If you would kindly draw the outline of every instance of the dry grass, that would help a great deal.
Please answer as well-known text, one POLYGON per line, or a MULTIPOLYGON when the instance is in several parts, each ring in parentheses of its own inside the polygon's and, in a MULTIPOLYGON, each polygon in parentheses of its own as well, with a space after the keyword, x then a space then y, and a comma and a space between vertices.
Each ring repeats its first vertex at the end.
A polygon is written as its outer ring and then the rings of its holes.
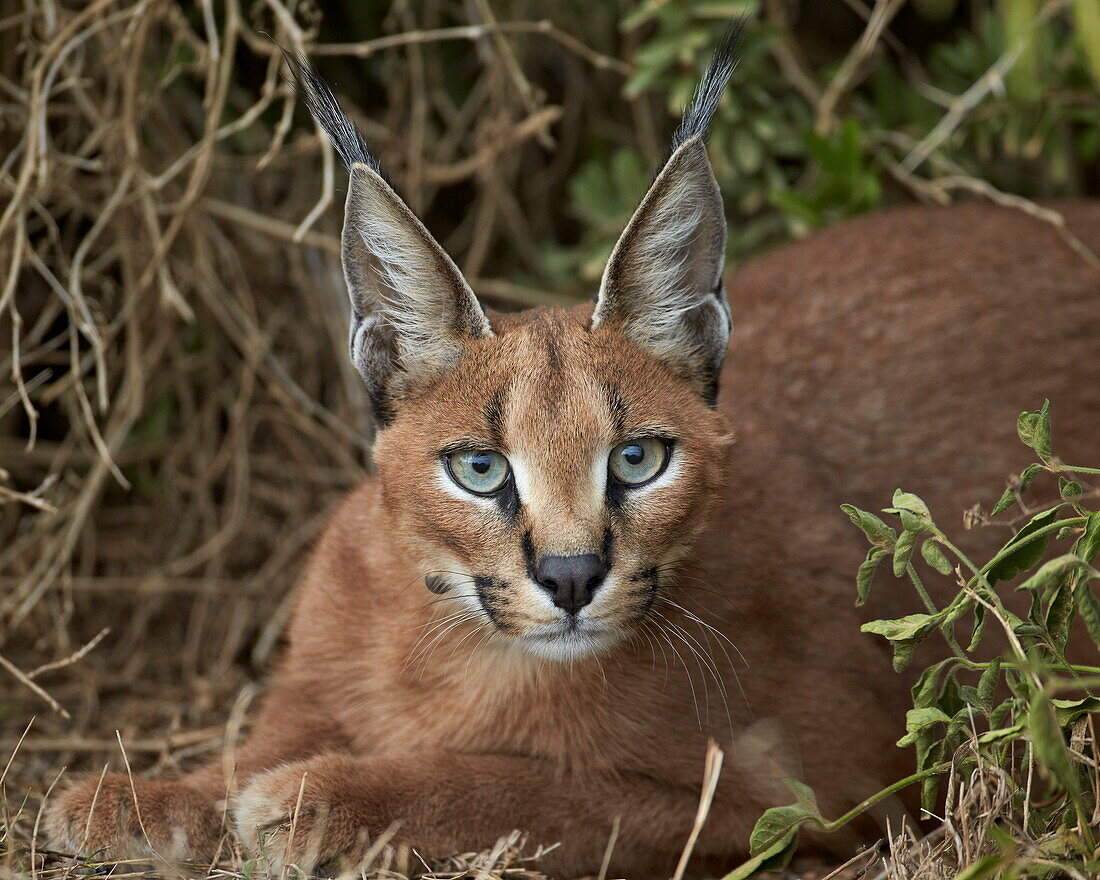
MULTIPOLYGON (((319 43, 319 9, 299 2, 177 4, 168 0, 29 0, 0 14, 0 490, 0 754, 11 755, 29 716, 38 716, 5 775, 1 871, 36 865, 30 838, 44 789, 62 768, 96 772, 109 760, 119 769, 118 729, 136 770, 173 771, 217 754, 225 739, 225 718, 235 737, 289 611, 297 566, 334 500, 362 477, 368 468, 369 424, 362 386, 344 357, 347 307, 336 257, 341 197, 332 150, 299 116, 276 43, 320 56, 383 56, 385 89, 371 115, 356 114, 401 190, 426 214, 460 187, 468 205, 446 241, 487 299, 497 307, 553 300, 553 296, 482 275, 500 268, 493 254, 503 240, 521 257, 536 237, 519 208, 530 169, 522 148, 547 135, 562 112, 525 81, 512 39, 531 51, 564 54, 575 83, 580 70, 621 78, 625 67, 543 21, 498 24, 485 3, 470 14, 470 28, 436 29, 442 3, 422 11, 395 3, 384 39, 350 45, 319 43), (468 103, 456 104, 443 87, 446 73, 424 44, 461 40, 480 72, 468 103), (427 122, 446 135, 427 143, 427 122)), ((485 876, 509 875, 518 856, 513 840, 484 868, 485 876)), ((564 164, 532 184, 537 192, 563 185, 564 164)))
MULTIPOLYGON (((106 867, 46 852, 34 835, 44 796, 64 772, 122 769, 119 738, 135 771, 174 772, 213 757, 237 741, 289 610, 298 563, 335 500, 367 472, 369 431, 365 394, 345 357, 346 305, 336 257, 340 194, 332 149, 297 116, 276 43, 323 60, 381 58, 383 95, 356 116, 400 190, 437 230, 485 300, 502 307, 562 301, 555 295, 500 279, 521 276, 539 262, 533 246, 560 222, 562 190, 576 163, 579 134, 598 110, 585 101, 593 77, 621 79, 631 68, 542 19, 498 22, 485 0, 461 5, 469 25, 443 26, 445 3, 393 3, 382 39, 353 43, 320 42, 318 7, 289 0, 171 2, 167 0, 27 0, 0 14, 0 475, 0 760, 7 761, 0 784, 0 875, 60 879, 106 867), (447 89, 447 68, 428 45, 460 40, 478 71, 468 98, 458 104, 447 89), (562 93, 553 104, 523 73, 549 58, 561 69, 562 93)), ((514 834, 490 853, 460 855, 431 867, 436 877, 535 878, 539 850, 514 834)), ((881 3, 818 115, 824 126, 863 71, 871 46, 900 4, 881 3)), ((154 866, 151 872, 172 876, 257 877, 229 838, 216 865, 154 866)), ((894 875, 908 880, 940 877, 907 866, 934 843, 901 836, 893 843, 894 875)), ((636 143, 660 151, 651 103, 637 99, 627 107, 636 143)), ((422 868, 413 853, 381 850, 366 874, 394 878, 422 868)), ((151 876, 147 865, 122 864, 113 877, 151 876)), ((844 873, 864 871, 862 855, 844 873)))
MULTIPOLYGON (((1054 827, 1039 836, 1029 829, 1029 813, 1046 803, 1039 770, 1028 748, 1001 767, 979 761, 976 768, 964 774, 957 771, 959 760, 977 751, 966 747, 960 749, 946 786, 947 796, 942 822, 931 833, 917 834, 912 827, 903 828, 889 838, 887 851, 877 863, 882 869, 875 880, 950 880, 962 871, 985 861, 1000 861, 999 868, 1017 866, 1023 876, 1064 876, 1084 880, 1086 876, 1052 854, 1060 852, 1059 833, 1054 827)), ((1085 768, 1095 796, 1094 803, 1100 805, 1100 766, 1095 758, 1100 752, 1095 716, 1084 716, 1075 723, 1070 743, 1070 759, 1085 768)), ((1095 808, 1091 817, 1092 827, 1100 827, 1100 806, 1095 808)))
MULTIPOLYGON (((552 295, 483 276, 500 241, 530 247, 535 238, 518 208, 528 176, 522 152, 562 116, 525 78, 510 41, 567 56, 569 64, 621 78, 625 63, 595 52, 545 21, 498 23, 483 3, 467 28, 431 28, 439 8, 418 15, 399 2, 389 17, 394 36, 352 45, 318 43, 319 11, 309 4, 204 2, 192 7, 162 0, 96 0, 89 2, 29 2, 0 18, 0 334, 4 367, 0 393, 0 705, 7 746, 27 716, 43 712, 17 766, 38 779, 47 761, 91 767, 110 746, 120 726, 149 762, 176 764, 217 748, 209 731, 266 663, 287 613, 296 566, 330 504, 366 472, 370 429, 361 385, 344 358, 347 308, 336 258, 340 200, 332 151, 316 133, 301 126, 276 43, 320 56, 402 53, 375 108, 386 118, 359 117, 400 188, 424 212, 462 186, 467 208, 447 241, 488 301, 500 306, 555 300, 552 295), (471 43, 480 74, 467 104, 455 104, 443 88, 444 68, 421 47, 447 39, 471 43), (425 143, 428 118, 446 120, 444 138, 425 143), (185 729, 182 751, 163 734, 185 729), (88 641, 109 625, 114 629, 102 645, 88 641)), ((535 188, 560 187, 566 166, 544 173, 535 188)))

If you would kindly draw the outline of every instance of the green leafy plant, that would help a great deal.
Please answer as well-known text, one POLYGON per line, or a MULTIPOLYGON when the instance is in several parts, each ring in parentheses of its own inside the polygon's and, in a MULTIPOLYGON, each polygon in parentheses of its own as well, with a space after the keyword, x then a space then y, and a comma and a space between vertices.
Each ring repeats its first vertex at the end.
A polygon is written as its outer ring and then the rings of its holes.
POLYGON ((882 198, 881 163, 869 156, 866 150, 864 134, 857 119, 850 117, 843 121, 836 132, 825 135, 810 131, 806 137, 808 155, 817 165, 817 174, 801 189, 777 187, 768 194, 771 203, 783 210, 793 224, 801 223, 807 230, 824 227, 830 222, 860 213, 880 204, 882 198))
MULTIPOLYGON (((962 14, 954 0, 913 0, 906 20, 894 19, 870 48, 846 35, 813 33, 783 11, 787 5, 740 0, 642 0, 619 23, 632 70, 622 84, 622 97, 631 103, 662 104, 667 115, 662 126, 642 126, 651 135, 670 132, 690 98, 717 34, 732 16, 746 20, 738 64, 712 125, 709 153, 729 211, 729 258, 738 261, 774 244, 887 203, 913 198, 947 200, 956 192, 1007 192, 1034 199, 1090 192, 1100 154, 1100 103, 1094 99, 1100 76, 1100 0, 1045 3, 1040 0, 999 0, 962 14), (950 122, 920 162, 908 167, 913 149, 945 124, 950 122), (937 23, 931 28, 918 26, 921 18, 937 23)), ((639 178, 648 183, 661 156, 643 151, 633 133, 617 139, 608 131, 609 142, 597 140, 574 174, 567 193, 580 230, 577 247, 554 245, 542 250, 541 280, 555 289, 587 294, 632 207, 639 178), (625 177, 617 171, 625 152, 638 174, 625 177)), ((836 8, 838 22, 845 20, 842 5, 836 8)))
POLYGON ((956 852, 947 834, 939 860, 960 880, 993 877, 1097 876, 1100 871, 1100 757, 1094 715, 1100 712, 1100 666, 1072 663, 1068 657, 1100 649, 1100 603, 1091 584, 1100 578, 1095 562, 1100 551, 1100 489, 1089 484, 1100 469, 1066 464, 1053 453, 1048 402, 1040 410, 1021 414, 1016 429, 1039 460, 1013 479, 988 515, 978 511, 970 516, 977 525, 1008 516, 1013 535, 984 565, 974 563, 936 523, 927 505, 914 493, 897 490, 883 517, 847 504, 842 508, 871 544, 857 575, 857 603, 866 602, 876 571, 883 566, 912 584, 924 610, 900 618, 869 621, 861 629, 891 642, 897 672, 908 668, 919 645, 938 634, 949 654, 924 668, 912 689, 913 708, 907 712, 906 731, 897 746, 915 749, 916 773, 871 797, 834 822, 822 817, 807 786, 790 781, 797 803, 766 811, 750 838, 750 859, 725 879, 742 880, 762 871, 784 868, 795 851, 800 828, 834 831, 891 793, 919 783, 923 810, 936 815, 946 787, 947 816, 960 799, 955 789, 996 783, 1004 797, 983 818, 984 828, 969 833, 987 842, 983 852, 956 852), (1038 506, 1026 503, 1024 493, 1040 475, 1057 479, 1058 496, 1038 506), (951 578, 955 596, 940 608, 923 582, 925 577, 951 578), (1005 601, 1009 591, 1023 593, 1030 608, 1022 617, 1005 601), (988 660, 989 624, 999 631, 1001 654, 988 660))

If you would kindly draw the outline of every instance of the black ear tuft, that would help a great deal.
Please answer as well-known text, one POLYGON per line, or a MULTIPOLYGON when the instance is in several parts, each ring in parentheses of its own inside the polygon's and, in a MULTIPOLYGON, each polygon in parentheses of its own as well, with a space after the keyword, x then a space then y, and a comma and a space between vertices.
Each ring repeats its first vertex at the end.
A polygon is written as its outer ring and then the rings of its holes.
POLYGON ((328 84, 313 70, 305 56, 299 53, 294 54, 280 47, 294 77, 296 90, 313 117, 326 133, 348 169, 357 164, 365 165, 380 174, 378 163, 370 154, 362 134, 341 109, 328 84))
POLYGON ((708 135, 711 122, 737 61, 737 51, 745 20, 742 16, 730 21, 724 35, 716 47, 712 58, 674 135, 670 154, 692 138, 699 138, 705 141, 708 135))

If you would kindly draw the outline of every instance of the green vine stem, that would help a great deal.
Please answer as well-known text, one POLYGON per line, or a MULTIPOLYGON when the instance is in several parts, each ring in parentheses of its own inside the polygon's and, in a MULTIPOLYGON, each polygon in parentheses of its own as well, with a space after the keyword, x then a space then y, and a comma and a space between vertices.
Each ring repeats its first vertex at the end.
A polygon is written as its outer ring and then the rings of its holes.
POLYGON ((984 566, 979 570, 958 548, 953 545, 939 529, 934 527, 934 532, 948 548, 958 556, 960 560, 978 576, 982 577, 983 585, 992 592, 992 586, 985 580, 984 575, 1003 559, 1008 553, 1012 553, 1043 536, 1056 532, 1068 527, 1080 527, 1085 525, 1088 517, 1072 517, 1058 520, 1040 528, 1000 551, 984 566))
MULTIPOLYGON (((1066 671, 1089 676, 1100 676, 1100 667, 1065 663, 1064 667, 1066 671)), ((966 658, 955 658, 958 663, 971 670, 984 670, 992 666, 990 662, 973 661, 966 658)), ((1008 668, 1020 671, 1026 671, 1026 668, 1016 661, 1010 660, 1004 660, 1000 663, 1001 668, 1008 668)), ((1091 679, 1085 679, 1081 681, 1090 683, 1091 679)))
POLYGON ((1074 473, 1085 473, 1097 475, 1100 475, 1100 468, 1081 467, 1066 465, 1059 465, 1057 469, 1059 471, 1064 471, 1074 473))
POLYGON ((935 775, 945 772, 951 768, 951 762, 945 762, 904 778, 864 800, 858 805, 837 819, 822 825, 822 830, 829 832, 835 831, 860 815, 872 806, 889 796, 913 784, 935 775))
MULTIPOLYGON (((912 563, 907 563, 907 571, 914 586, 929 613, 934 616, 939 614, 939 610, 931 598, 912 563)), ((955 637, 950 624, 945 622, 940 624, 939 629, 957 659, 964 661, 968 658, 965 652, 958 643, 955 637)))

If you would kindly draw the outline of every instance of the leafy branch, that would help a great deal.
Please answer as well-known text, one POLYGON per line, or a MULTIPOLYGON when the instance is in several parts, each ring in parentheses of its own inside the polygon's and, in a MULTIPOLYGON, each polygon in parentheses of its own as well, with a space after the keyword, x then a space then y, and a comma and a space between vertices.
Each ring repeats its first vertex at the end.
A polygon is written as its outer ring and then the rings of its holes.
POLYGON ((863 604, 885 559, 893 576, 910 581, 924 610, 899 618, 868 621, 861 630, 885 638, 893 648, 893 666, 899 673, 909 668, 917 647, 939 632, 949 655, 922 670, 912 688, 913 707, 906 714, 906 732, 897 746, 915 749, 916 772, 873 795, 834 822, 822 818, 812 791, 802 783, 788 779, 797 803, 765 811, 749 839, 750 858, 724 879, 743 880, 760 872, 785 868, 796 849, 799 829, 833 832, 889 795, 919 784, 923 811, 935 816, 944 774, 960 780, 986 778, 993 767, 1009 791, 1001 823, 987 816, 981 855, 955 852, 956 880, 1003 876, 1051 876, 1055 868, 1086 877, 1100 873, 1099 805, 1100 764, 1092 717, 1100 711, 1100 666, 1071 662, 1068 657, 1084 653, 1074 632, 1082 630, 1100 650, 1100 604, 1090 584, 1100 578, 1095 562, 1100 550, 1100 492, 1086 482, 1099 468, 1066 465, 1052 451, 1049 401, 1038 410, 1019 415, 1017 434, 1039 459, 1012 480, 989 514, 976 519, 987 525, 1017 506, 1028 515, 990 560, 979 566, 937 525, 926 503, 914 493, 897 490, 883 517, 848 504, 841 507, 871 544, 856 577, 856 604, 863 604), (1022 496, 1040 475, 1058 479, 1058 500, 1028 511, 1022 496), (928 590, 917 568, 916 549, 932 577, 950 579, 955 595, 941 608, 933 599, 947 589, 928 590), (1005 600, 1008 590, 1024 594, 1030 605, 1023 618, 1005 600), (988 621, 999 629, 998 655, 989 659, 986 635, 988 621), (1047 795, 1035 802, 1036 769, 1047 795), (968 622, 970 639, 960 642, 956 628, 968 622), (1073 542, 1049 559, 1051 544, 1073 542))

